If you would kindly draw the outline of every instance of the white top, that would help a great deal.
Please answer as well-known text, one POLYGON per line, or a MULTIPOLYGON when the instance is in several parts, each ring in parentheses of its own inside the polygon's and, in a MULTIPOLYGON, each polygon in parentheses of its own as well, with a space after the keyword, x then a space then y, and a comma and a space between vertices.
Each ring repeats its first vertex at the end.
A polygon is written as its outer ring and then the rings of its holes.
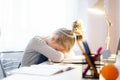
POLYGON ((44 37, 36 36, 35 36, 29 43, 26 48, 25 51, 24 56, 23 54, 23 58, 21 64, 23 66, 29 66, 34 64, 38 64, 45 61, 49 59, 54 62, 59 62, 63 60, 64 58, 64 54, 62 52, 58 51, 57 51, 48 45, 43 38, 44 37))

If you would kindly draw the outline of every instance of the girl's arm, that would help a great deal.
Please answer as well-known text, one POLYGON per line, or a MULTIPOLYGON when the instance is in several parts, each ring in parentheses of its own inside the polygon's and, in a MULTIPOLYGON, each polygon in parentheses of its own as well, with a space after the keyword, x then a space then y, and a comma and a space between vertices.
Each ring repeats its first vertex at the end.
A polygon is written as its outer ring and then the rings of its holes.
POLYGON ((43 39, 44 38, 38 37, 40 36, 35 36, 30 42, 27 47, 26 50, 27 51, 34 51, 38 52, 42 54, 48 58, 52 60, 51 61, 55 62, 59 62, 63 60, 64 58, 64 54, 61 52, 54 49, 48 45, 47 44, 43 39))

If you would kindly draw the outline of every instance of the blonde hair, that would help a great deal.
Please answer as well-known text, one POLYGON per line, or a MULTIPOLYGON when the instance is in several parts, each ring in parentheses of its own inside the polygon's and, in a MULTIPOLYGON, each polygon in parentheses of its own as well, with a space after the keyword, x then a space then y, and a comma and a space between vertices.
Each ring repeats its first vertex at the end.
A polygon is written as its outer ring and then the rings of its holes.
POLYGON ((81 22, 80 24, 77 20, 75 21, 74 21, 72 26, 72 30, 67 29, 65 28, 61 28, 56 31, 55 34, 58 35, 58 38, 56 42, 60 44, 64 47, 65 51, 63 52, 69 52, 73 46, 75 42, 75 39, 80 40, 82 40, 83 37, 81 36, 83 36, 81 32, 82 31, 82 27, 81 22), (78 36, 79 36, 79 37, 78 38, 78 36))

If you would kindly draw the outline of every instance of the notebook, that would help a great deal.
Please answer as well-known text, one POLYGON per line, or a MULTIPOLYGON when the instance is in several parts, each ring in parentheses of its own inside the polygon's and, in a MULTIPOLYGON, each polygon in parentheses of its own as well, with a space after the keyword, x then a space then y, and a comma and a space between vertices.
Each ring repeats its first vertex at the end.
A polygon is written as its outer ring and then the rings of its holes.
POLYGON ((70 56, 65 58, 65 59, 61 62, 66 63, 78 64, 82 63, 80 64, 85 63, 86 63, 85 57, 82 55, 73 55, 75 56, 70 56))

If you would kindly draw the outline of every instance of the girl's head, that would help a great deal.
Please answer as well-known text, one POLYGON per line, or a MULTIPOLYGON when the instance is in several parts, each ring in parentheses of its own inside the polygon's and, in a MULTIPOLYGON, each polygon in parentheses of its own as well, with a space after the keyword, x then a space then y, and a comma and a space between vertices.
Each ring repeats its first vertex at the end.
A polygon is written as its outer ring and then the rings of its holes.
POLYGON ((57 32, 54 33, 54 37, 56 35, 57 36, 56 43, 60 45, 64 48, 62 52, 66 52, 65 53, 69 52, 72 48, 75 42, 75 38, 77 40, 82 40, 83 36, 82 38, 83 34, 82 36, 82 24, 80 22, 76 21, 74 22, 73 23, 72 30, 67 29, 65 28, 61 28, 55 31, 57 32))

